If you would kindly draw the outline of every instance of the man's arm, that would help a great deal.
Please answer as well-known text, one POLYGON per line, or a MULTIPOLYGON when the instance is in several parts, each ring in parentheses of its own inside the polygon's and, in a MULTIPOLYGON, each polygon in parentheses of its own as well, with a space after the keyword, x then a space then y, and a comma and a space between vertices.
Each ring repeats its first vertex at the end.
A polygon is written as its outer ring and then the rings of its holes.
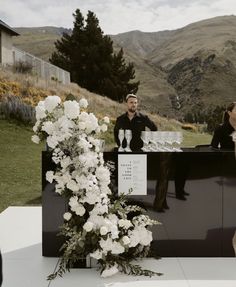
POLYGON ((152 131, 157 131, 157 127, 155 123, 147 116, 146 117, 145 125, 152 131))

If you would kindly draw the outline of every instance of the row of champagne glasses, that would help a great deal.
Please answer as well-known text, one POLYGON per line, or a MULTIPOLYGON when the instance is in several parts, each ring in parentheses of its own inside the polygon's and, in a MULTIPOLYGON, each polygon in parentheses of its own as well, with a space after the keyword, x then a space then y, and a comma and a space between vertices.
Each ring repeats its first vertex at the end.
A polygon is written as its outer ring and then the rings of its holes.
POLYGON ((130 142, 132 138, 132 131, 127 129, 126 130, 122 129, 120 129, 118 134, 118 138, 119 138, 120 145, 118 149, 119 152, 131 152, 132 150, 130 148, 130 142), (125 148, 122 147, 122 144, 124 139, 126 139, 127 144, 125 148))
POLYGON ((141 136, 141 138, 144 144, 142 150, 146 152, 151 151, 166 152, 181 152, 181 144, 183 140, 183 136, 182 132, 174 131, 142 131, 141 136))
MULTIPOLYGON (((182 132, 176 131, 142 131, 141 136, 142 142, 143 140, 143 145, 142 150, 146 152, 154 151, 163 152, 181 152, 181 144, 183 140, 183 136, 182 132)), ((130 142, 132 138, 132 132, 133 131, 129 130, 120 129, 118 135, 120 145, 118 149, 119 152, 131 152, 130 146, 130 142), (122 144, 124 139, 126 139, 127 144, 125 148, 123 148, 122 144)))

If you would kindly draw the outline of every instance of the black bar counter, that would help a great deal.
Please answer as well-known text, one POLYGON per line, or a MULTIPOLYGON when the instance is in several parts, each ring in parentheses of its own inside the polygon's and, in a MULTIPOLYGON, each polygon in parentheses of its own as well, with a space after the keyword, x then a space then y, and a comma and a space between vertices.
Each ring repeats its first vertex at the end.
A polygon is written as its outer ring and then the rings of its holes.
MULTIPOLYGON (((236 230, 236 163, 234 151, 215 151, 207 148, 189 148, 177 153, 159 152, 147 152, 147 159, 147 195, 141 196, 130 196, 130 200, 146 208, 149 216, 154 219, 158 219, 163 224, 152 227, 153 235, 152 252, 158 256, 183 257, 215 257, 219 256, 226 257, 236 256, 232 244, 232 239, 236 230), (164 199, 166 207, 158 211, 159 205, 164 199), (190 194, 186 196, 179 193, 184 191, 190 194)), ((46 182, 45 177, 46 171, 55 169, 51 161, 49 152, 42 152, 43 210, 43 256, 58 256, 60 246, 63 242, 63 238, 56 236, 59 227, 63 222, 63 214, 67 209, 67 204, 63 198, 54 192, 54 185, 46 182)), ((113 162, 116 168, 113 174, 113 186, 116 191, 118 152, 104 152, 104 160, 113 162)))

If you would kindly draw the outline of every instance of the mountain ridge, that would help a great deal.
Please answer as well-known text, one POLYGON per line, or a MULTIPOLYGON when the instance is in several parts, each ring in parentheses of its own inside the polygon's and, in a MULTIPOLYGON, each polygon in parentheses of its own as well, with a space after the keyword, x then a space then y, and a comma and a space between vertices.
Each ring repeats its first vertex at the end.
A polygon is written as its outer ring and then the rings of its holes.
MULTIPOLYGON (((136 78, 141 82, 138 94, 141 99, 141 105, 145 108, 154 113, 182 118, 184 114, 192 110, 200 105, 204 110, 210 105, 221 104, 235 100, 236 87, 233 80, 236 76, 236 16, 230 16, 220 16, 196 22, 175 30, 170 30, 154 32, 144 32, 136 30, 109 36, 113 40, 115 52, 123 46, 126 59, 134 63, 136 71, 136 78), (211 55, 214 55, 213 60, 209 62, 207 68, 204 64, 211 55), (175 74, 175 81, 172 80, 175 74)), ((37 33, 32 30, 28 30, 28 35, 23 29, 23 35, 15 39, 14 44, 39 57, 42 55, 47 60, 54 49, 53 44, 55 40, 60 38, 63 28, 58 28, 59 30, 52 30, 57 28, 52 28, 38 27, 39 31, 37 33), (47 32, 41 32, 46 29, 47 32), (29 38, 33 33, 33 37, 29 38)), ((20 32, 17 27, 16 32, 20 32)))

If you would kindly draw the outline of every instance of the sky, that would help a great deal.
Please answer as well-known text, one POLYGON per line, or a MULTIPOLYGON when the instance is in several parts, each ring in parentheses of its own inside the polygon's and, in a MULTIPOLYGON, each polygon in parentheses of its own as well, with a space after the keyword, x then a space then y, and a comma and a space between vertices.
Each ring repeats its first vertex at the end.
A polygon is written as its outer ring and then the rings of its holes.
POLYGON ((83 14, 85 18, 88 10, 94 12, 99 20, 100 26, 105 34, 116 34, 134 30, 139 30, 145 32, 151 32, 167 30, 171 30, 183 27, 191 23, 217 16, 230 15, 236 15, 236 0, 0 0, 0 19, 12 27, 27 27, 54 26, 68 28, 73 28, 73 14, 78 7, 83 14))

